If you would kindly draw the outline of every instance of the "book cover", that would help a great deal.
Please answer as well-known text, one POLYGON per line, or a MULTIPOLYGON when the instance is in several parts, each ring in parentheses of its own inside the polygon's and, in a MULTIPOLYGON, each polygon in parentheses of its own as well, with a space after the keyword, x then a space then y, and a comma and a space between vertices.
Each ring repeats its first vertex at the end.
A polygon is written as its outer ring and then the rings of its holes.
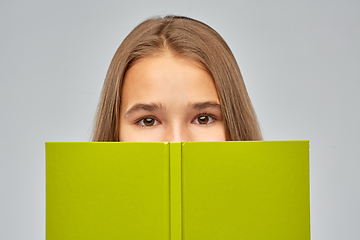
POLYGON ((254 141, 250 142, 194 142, 172 143, 121 143, 117 142, 61 143, 46 143, 46 239, 148 239, 165 240, 258 239, 290 239, 301 240, 310 239, 309 149, 309 141, 254 141))

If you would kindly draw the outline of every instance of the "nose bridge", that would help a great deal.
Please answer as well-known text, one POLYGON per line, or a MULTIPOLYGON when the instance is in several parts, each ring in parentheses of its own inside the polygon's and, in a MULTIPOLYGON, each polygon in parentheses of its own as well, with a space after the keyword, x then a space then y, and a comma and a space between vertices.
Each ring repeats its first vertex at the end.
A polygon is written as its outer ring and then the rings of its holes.
POLYGON ((174 142, 191 141, 191 135, 187 125, 186 127, 186 124, 176 123, 175 123, 168 126, 165 133, 166 135, 165 137, 166 141, 170 142, 174 142))

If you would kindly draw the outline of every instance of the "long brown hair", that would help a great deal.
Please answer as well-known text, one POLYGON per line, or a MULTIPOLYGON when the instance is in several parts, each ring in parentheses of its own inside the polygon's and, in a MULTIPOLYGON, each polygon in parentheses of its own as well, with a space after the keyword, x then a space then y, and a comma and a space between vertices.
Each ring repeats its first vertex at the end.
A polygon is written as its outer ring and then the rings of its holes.
POLYGON ((120 106, 122 87, 126 71, 137 60, 148 56, 159 55, 166 51, 170 51, 172 54, 194 60, 202 64, 208 71, 214 80, 220 101, 223 116, 225 121, 226 135, 226 139, 231 141, 252 140, 261 140, 262 138, 260 130, 255 113, 246 89, 240 70, 234 57, 229 47, 220 35, 213 29, 207 25, 199 21, 187 17, 177 16, 167 16, 162 18, 158 17, 147 20, 139 25, 126 37, 117 50, 111 62, 107 73, 102 91, 93 132, 93 141, 119 141, 120 111, 120 106))

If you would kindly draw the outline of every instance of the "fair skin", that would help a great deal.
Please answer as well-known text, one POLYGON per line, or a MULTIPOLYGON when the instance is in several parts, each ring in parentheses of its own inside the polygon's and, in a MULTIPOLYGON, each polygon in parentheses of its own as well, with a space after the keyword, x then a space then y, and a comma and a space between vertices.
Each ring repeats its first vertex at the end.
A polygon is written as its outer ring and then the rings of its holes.
POLYGON ((193 141, 226 141, 225 127, 219 100, 213 80, 209 73, 198 63, 187 58, 174 56, 167 51, 161 55, 148 57, 139 60, 126 72, 122 91, 120 111, 120 141, 127 142, 170 142, 193 141))

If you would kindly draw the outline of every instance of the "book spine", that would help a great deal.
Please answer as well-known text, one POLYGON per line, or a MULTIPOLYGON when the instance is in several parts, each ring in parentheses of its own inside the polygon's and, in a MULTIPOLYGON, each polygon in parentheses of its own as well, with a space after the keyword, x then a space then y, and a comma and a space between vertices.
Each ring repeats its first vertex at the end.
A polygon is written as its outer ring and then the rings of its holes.
POLYGON ((177 143, 170 143, 170 232, 171 240, 182 240, 182 230, 181 201, 181 197, 182 193, 181 188, 181 142, 177 143))

